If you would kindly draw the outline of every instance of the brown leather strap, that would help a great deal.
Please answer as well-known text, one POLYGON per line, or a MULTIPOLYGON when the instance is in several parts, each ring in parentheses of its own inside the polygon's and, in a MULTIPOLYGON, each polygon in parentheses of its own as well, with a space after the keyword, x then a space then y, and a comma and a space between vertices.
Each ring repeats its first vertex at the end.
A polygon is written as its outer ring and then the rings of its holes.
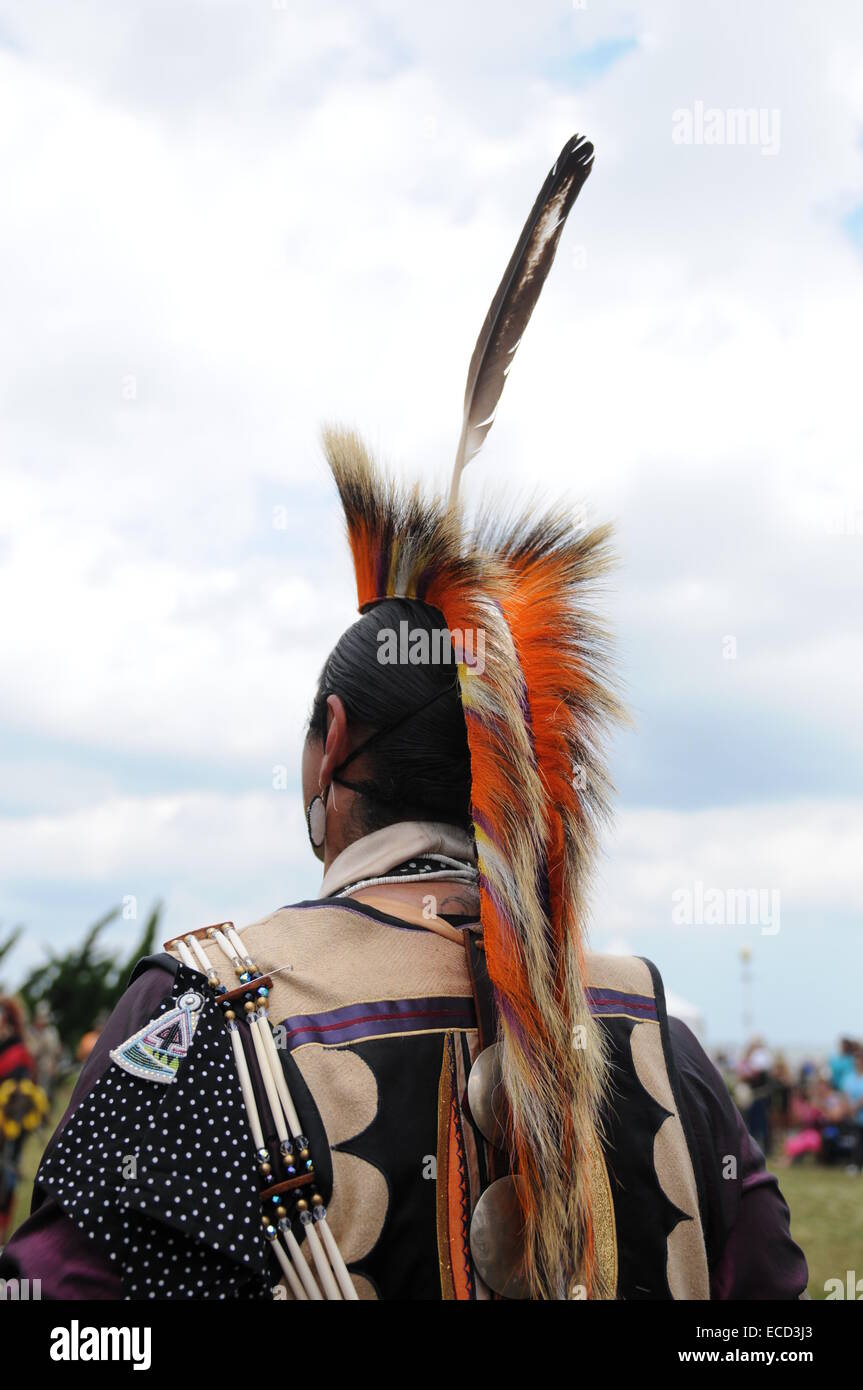
POLYGON ((495 1042, 497 1037, 497 1013, 493 987, 488 974, 483 939, 480 934, 465 930, 463 934, 465 944, 468 970, 475 1004, 480 1046, 481 1050, 495 1042))
POLYGON ((351 899, 364 903, 390 916, 398 918, 412 925, 424 928, 457 943, 461 944, 465 932, 453 926, 437 915, 428 915, 413 902, 401 898, 397 893, 388 893, 381 888, 356 890, 349 895, 351 899))
MULTIPOLYGON (((494 989, 488 973, 484 944, 481 934, 465 930, 464 935, 467 964, 475 1006, 479 1042, 481 1051, 497 1041, 497 1007, 494 995, 494 989)), ((506 1176, 511 1170, 510 1156, 501 1149, 484 1140, 490 1181, 506 1176)))

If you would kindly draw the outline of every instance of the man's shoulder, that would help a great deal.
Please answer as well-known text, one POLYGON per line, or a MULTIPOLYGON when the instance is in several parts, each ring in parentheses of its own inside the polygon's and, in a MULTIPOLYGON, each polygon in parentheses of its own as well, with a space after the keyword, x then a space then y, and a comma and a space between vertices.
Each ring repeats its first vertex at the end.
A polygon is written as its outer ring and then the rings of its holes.
POLYGON ((625 1013, 644 1020, 657 1018, 665 1012, 664 989, 659 971, 651 961, 642 957, 588 951, 585 956, 585 986, 591 1011, 596 1014, 625 1013))
POLYGON ((262 968, 284 938, 318 934, 327 921, 337 924, 348 916, 367 915, 361 905, 344 899, 314 899, 281 906, 248 923, 240 924, 227 917, 215 922, 189 928, 166 940, 162 952, 139 961, 132 978, 136 978, 139 972, 158 967, 175 970, 178 963, 187 963, 190 950, 198 968, 200 964, 199 947, 221 969, 225 963, 224 951, 217 944, 233 937, 232 951, 237 950, 236 942, 241 942, 246 955, 253 957, 262 968))
MULTIPOLYGON (((355 1005, 363 1001, 472 997, 464 949, 442 936, 366 904, 348 898, 303 901, 283 906, 248 924, 231 929, 242 948, 243 967, 249 960, 262 976, 269 976, 270 1012, 273 1022, 355 1005)), ((200 952, 224 984, 231 982, 239 960, 227 958, 216 934, 204 927, 166 942, 166 950, 179 961, 190 948, 201 965, 200 952), (197 945, 191 948, 188 935, 194 935, 197 945)), ((222 943, 228 938, 220 927, 222 943)))

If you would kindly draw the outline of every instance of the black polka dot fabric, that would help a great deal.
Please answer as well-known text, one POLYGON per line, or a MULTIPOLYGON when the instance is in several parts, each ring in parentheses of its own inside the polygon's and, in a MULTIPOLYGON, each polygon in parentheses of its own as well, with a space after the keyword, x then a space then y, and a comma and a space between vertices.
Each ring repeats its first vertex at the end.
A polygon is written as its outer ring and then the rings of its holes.
POLYGON ((199 974, 179 965, 172 994, 161 1001, 160 1014, 174 1007, 178 996, 193 988, 206 999, 189 1053, 180 1063, 175 1082, 165 1084, 137 1077, 112 1063, 68 1122, 36 1176, 40 1186, 55 1197, 75 1223, 115 1262, 129 1299, 270 1298, 277 1278, 261 1231, 254 1149, 229 1039, 223 1019, 199 974))

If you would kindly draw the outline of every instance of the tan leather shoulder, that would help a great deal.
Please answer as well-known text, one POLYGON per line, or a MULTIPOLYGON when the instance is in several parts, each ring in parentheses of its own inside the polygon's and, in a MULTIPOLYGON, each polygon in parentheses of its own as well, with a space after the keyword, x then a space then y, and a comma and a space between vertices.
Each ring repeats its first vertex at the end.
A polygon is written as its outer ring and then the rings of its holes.
POLYGON ((612 989, 619 992, 636 994, 654 998, 655 992, 652 974, 645 961, 637 957, 587 952, 585 959, 585 983, 589 989, 612 989))
MULTIPOLYGON (((273 1023, 303 1014, 316 1014, 360 1002, 433 996, 473 997, 462 941, 395 917, 383 919, 363 904, 349 898, 282 908, 238 930, 247 952, 261 972, 273 978, 270 1007, 273 1023)), ((233 981, 233 967, 204 928, 194 933, 223 982, 233 981)), ((178 959, 175 938, 165 946, 178 959)))

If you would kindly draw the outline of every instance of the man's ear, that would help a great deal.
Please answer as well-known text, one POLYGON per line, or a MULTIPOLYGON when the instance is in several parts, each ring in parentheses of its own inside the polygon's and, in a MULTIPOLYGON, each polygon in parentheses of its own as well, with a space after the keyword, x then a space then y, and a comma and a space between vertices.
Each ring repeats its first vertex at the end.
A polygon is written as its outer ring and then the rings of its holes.
POLYGON ((343 702, 338 695, 333 694, 327 697, 327 730, 324 753, 320 769, 320 779, 322 788, 328 786, 332 780, 333 774, 349 754, 349 737, 346 711, 343 702))

